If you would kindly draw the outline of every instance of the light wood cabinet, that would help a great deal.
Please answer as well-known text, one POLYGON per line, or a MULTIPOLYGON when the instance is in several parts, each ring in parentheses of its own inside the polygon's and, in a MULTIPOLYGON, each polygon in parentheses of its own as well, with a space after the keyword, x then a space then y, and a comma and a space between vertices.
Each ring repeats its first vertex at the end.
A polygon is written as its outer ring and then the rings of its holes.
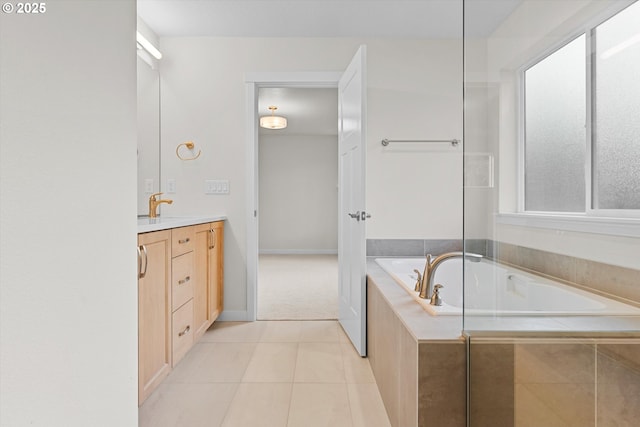
POLYGON ((195 340, 199 339, 221 313, 223 308, 223 302, 224 224, 223 220, 211 223, 195 226, 195 234, 196 280, 194 292, 194 312, 195 340))
POLYGON ((169 230, 140 234, 138 238, 138 329, 139 351, 138 399, 141 404, 169 373, 172 365, 171 328, 171 295, 170 278, 171 248, 171 234, 169 230))
POLYGON ((194 252, 195 246, 195 226, 189 226, 172 229, 172 271, 171 275, 172 309, 172 366, 176 366, 192 346, 194 342, 193 304, 194 290, 194 283, 197 282, 196 277, 194 252))
POLYGON ((138 287, 139 309, 139 406, 145 400, 179 362, 222 312, 223 304, 223 274, 224 220, 210 223, 176 228, 168 230, 138 234, 139 272, 138 287))

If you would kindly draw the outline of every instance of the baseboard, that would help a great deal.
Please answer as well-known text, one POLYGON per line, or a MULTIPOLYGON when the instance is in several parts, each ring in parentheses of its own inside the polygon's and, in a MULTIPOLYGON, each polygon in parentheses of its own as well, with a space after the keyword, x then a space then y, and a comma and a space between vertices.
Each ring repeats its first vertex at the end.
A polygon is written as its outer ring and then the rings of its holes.
POLYGON ((338 252, 337 249, 260 249, 259 252, 260 255, 337 255, 338 252))
POLYGON ((234 311, 224 310, 220 315, 216 321, 248 321, 248 311, 234 311))

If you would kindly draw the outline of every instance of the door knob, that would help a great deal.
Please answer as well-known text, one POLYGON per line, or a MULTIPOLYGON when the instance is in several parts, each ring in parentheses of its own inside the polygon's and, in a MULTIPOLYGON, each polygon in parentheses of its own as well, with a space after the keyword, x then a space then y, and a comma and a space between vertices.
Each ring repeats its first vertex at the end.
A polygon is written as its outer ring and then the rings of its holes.
POLYGON ((361 215, 360 211, 355 212, 357 213, 348 213, 348 215, 353 219, 357 219, 355 220, 360 221, 361 215))

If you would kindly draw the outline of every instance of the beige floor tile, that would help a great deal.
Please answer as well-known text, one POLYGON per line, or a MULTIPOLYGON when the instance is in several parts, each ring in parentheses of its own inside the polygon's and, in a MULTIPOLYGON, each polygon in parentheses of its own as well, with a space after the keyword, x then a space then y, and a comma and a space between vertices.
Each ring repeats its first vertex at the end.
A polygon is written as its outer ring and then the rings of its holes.
POLYGON ((292 390, 292 383, 272 383, 268 384, 248 383, 240 384, 234 399, 231 404, 227 414, 222 425, 224 427, 247 427, 251 426, 270 427, 286 427, 287 423, 292 390))
POLYGON ((259 341, 265 326, 263 322, 215 322, 206 332, 201 339, 201 342, 257 342, 259 341))
POLYGON ((352 426, 348 395, 346 384, 294 384, 293 389, 289 414, 288 427, 348 427, 352 426))
POLYGON ((257 343, 253 356, 247 368, 242 380, 244 382, 293 382, 298 347, 298 343, 257 343))
POLYGON ((221 322, 207 331, 203 340, 196 344, 158 389, 140 409, 140 427, 206 427, 301 426, 307 427, 322 426, 386 426, 388 421, 368 360, 359 356, 337 321, 266 321, 262 322, 221 322))
POLYGON ((338 326, 338 329, 339 341, 345 343, 351 343, 350 339, 349 338, 346 333, 342 327, 339 322, 337 322, 338 326))
POLYGON ((345 378, 347 383, 375 383, 375 379, 368 359, 360 356, 352 345, 351 343, 340 343, 343 358, 345 373, 345 378))
POLYGON ((303 321, 301 327, 300 342, 340 342, 339 329, 337 321, 303 321))
POLYGON ((375 383, 367 384, 347 384, 348 389, 349 399, 353 423, 353 427, 391 427, 386 411, 377 387, 375 383))
POLYGON ((167 378, 166 382, 183 383, 204 383, 227 382, 240 382, 253 355, 256 345, 252 343, 198 343, 167 378))
POLYGON ((301 382, 340 383, 345 383, 344 363, 342 356, 341 347, 340 343, 299 343, 294 382, 301 382))
POLYGON ((178 384, 164 383, 148 398, 139 410, 139 427, 215 427, 220 426, 235 394, 238 387, 238 384, 178 384))
POLYGON ((173 368, 169 375, 164 382, 167 383, 190 383, 190 376, 193 371, 205 361, 207 354, 205 346, 198 343, 188 352, 177 366, 173 368))
POLYGON ((299 342, 302 328, 302 321, 264 321, 264 330, 260 339, 260 342, 299 342))

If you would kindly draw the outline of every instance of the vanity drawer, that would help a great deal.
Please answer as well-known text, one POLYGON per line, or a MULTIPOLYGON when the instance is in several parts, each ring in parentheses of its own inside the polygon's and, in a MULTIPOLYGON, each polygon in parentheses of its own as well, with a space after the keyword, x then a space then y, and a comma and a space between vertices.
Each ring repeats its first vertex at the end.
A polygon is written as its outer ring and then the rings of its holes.
POLYGON ((194 252, 190 252, 172 259, 172 279, 171 283, 172 291, 172 311, 174 311, 183 305, 184 303, 193 298, 193 292, 195 280, 195 263, 194 252))
POLYGON ((173 313, 172 320, 172 366, 175 367, 193 345, 194 328, 193 323, 193 300, 190 300, 173 313))
POLYGON ((191 226, 189 227, 184 227, 176 228, 172 230, 172 257, 178 256, 194 250, 195 242, 195 227, 191 226))

